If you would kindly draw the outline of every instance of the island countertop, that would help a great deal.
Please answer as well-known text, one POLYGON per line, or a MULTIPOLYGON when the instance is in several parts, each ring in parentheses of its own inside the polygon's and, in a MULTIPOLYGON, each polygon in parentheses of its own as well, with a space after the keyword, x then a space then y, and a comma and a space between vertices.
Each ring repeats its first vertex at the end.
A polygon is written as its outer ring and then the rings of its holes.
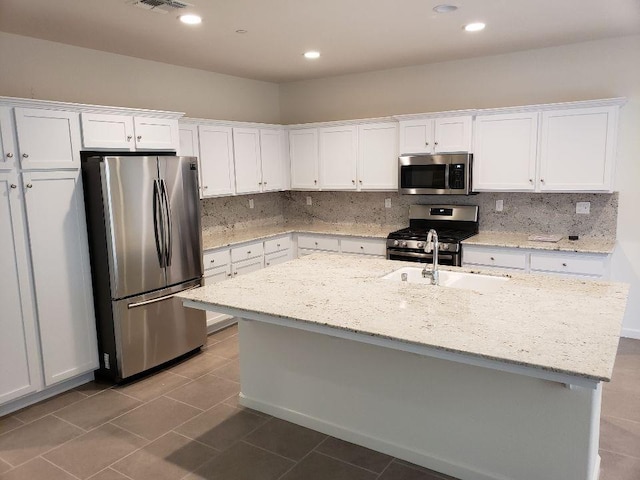
POLYGON ((245 312, 250 319, 252 313, 328 327, 466 355, 606 382, 611 378, 628 291, 626 284, 564 279, 551 276, 515 274, 498 291, 489 293, 384 280, 383 276, 400 268, 418 264, 358 256, 318 253, 226 281, 181 293, 181 299, 203 304, 214 310, 216 306, 245 312))

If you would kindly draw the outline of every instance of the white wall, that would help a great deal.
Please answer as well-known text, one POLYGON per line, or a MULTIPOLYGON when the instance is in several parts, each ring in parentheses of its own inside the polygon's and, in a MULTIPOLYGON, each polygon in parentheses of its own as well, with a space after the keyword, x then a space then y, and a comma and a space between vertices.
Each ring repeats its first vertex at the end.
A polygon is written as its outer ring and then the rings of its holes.
POLYGON ((279 87, 276 83, 263 82, 108 53, 0 32, 0 96, 9 96, 105 105, 154 109, 186 112, 187 116, 205 118, 273 123, 279 123, 279 87))
POLYGON ((381 116, 396 114, 471 108, 481 108, 592 99, 622 96, 628 98, 628 102, 622 109, 620 119, 616 187, 619 191, 618 242, 613 258, 613 279, 632 284, 624 324, 624 335, 640 338, 640 215, 637 210, 640 203, 640 36, 626 37, 516 53, 428 65, 282 84, 280 93, 282 118, 285 123, 295 123, 381 116))

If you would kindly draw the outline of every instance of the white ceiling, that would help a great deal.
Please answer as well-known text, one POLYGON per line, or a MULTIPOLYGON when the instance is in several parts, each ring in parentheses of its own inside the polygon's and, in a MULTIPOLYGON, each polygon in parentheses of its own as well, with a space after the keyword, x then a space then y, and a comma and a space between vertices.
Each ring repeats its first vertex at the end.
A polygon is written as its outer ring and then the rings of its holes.
POLYGON ((131 6, 127 0, 0 0, 0 31, 40 38, 83 47, 238 76, 275 82, 284 82, 481 56, 640 33, 640 0, 458 0, 449 2, 434 0, 186 0, 203 18, 203 24, 189 28, 176 20, 178 13, 158 14, 131 6), (472 20, 488 23, 485 31, 471 34, 463 31, 462 26, 472 20), (459 6, 456 12, 436 15, 431 9, 442 2, 459 6), (301 54, 310 48, 322 51, 322 57, 315 61, 305 60, 301 54), (239 29, 247 30, 246 34, 234 33, 239 29))

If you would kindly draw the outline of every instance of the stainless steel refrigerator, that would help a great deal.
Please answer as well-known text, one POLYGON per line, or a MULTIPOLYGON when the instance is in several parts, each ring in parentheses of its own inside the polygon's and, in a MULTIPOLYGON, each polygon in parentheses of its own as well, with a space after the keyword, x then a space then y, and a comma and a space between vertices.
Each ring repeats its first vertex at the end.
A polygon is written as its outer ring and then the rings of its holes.
POLYGON ((120 381, 166 362, 202 346, 206 340, 206 312, 186 308, 174 296, 179 292, 201 286, 203 273, 197 158, 147 154, 94 154, 83 152, 82 166, 100 358, 100 373, 116 381, 120 381))

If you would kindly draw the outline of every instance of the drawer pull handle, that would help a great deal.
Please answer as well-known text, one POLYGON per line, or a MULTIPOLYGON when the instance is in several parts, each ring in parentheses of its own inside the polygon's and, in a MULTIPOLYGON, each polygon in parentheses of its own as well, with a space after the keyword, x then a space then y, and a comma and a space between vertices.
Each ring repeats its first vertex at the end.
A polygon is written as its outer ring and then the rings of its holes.
POLYGON ((317 247, 318 243, 319 242, 314 242, 317 247))
POLYGON ((490 260, 493 261, 496 259, 494 257, 490 257, 490 260))
POLYGON ((213 263, 216 261, 213 259, 211 259, 210 262, 213 263))
POLYGON ((270 264, 270 262, 267 262, 266 265, 269 266, 270 264))
POLYGON ((12 189, 16 189, 17 187, 17 185, 15 184, 11 184, 10 187, 12 189))
POLYGON ((567 263, 562 263, 562 265, 563 267, 567 267, 567 263))
POLYGON ((29 183, 25 186, 30 189, 34 186, 30 183, 29 183))
POLYGON ((360 249, 364 249, 364 246, 360 246, 360 249))
POLYGON ((352 180, 352 184, 356 185, 354 184, 356 183, 355 180, 352 180))
POLYGON ((247 254, 251 254, 251 251, 247 251, 247 254))
POLYGON ((429 142, 425 142, 425 145, 428 146, 429 144, 429 142))
POLYGON ((24 158, 28 158, 30 156, 26 153, 23 153, 22 157, 24 158))
POLYGON ((438 144, 437 140, 435 143, 434 141, 434 145, 437 146, 438 144))
POLYGON ((127 142, 130 142, 132 139, 132 135, 128 135, 127 138, 127 142))
POLYGON ((13 153, 9 152, 6 156, 9 158, 13 158, 13 153))
POLYGON ((227 277, 231 277, 232 275, 233 274, 229 273, 228 272, 227 277))
POLYGON ((137 139, 139 142, 142 138, 143 137, 139 135, 138 137, 137 135, 137 139))

